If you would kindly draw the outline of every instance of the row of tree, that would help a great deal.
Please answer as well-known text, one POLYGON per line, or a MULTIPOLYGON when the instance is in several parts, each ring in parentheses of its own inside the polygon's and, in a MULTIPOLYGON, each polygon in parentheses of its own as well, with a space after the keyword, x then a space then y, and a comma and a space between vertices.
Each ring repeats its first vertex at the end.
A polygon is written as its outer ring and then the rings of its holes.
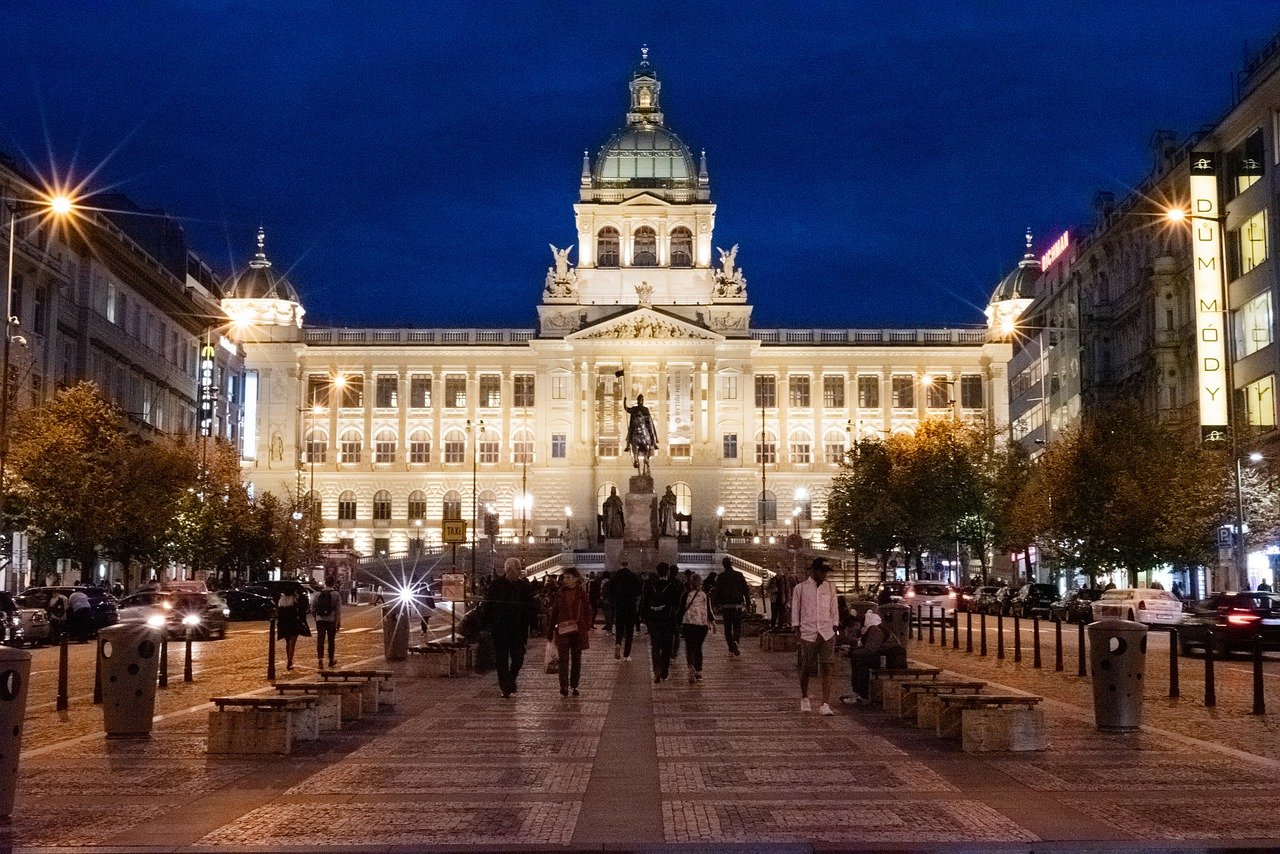
MULTIPOLYGON (((1203 445, 1191 430, 1159 422, 1136 411, 1113 411, 1089 419, 1055 439, 1033 463, 1020 445, 1006 442, 985 427, 949 419, 928 420, 912 435, 895 435, 884 441, 861 441, 851 448, 833 484, 823 531, 825 543, 886 560, 895 549, 903 553, 911 566, 924 551, 950 553, 958 542, 985 563, 990 552, 1024 552, 1034 544, 1044 559, 1065 572, 1081 571, 1093 581, 1100 573, 1123 569, 1135 585, 1139 573, 1166 565, 1186 566, 1210 564, 1216 556, 1217 528, 1234 520, 1233 463, 1226 449, 1203 445)), ((1250 544, 1270 543, 1280 529, 1280 515, 1272 476, 1262 467, 1249 466, 1241 482, 1250 544)), ((1235 587, 1246 579, 1231 579, 1235 587)))
POLYGON ((120 564, 126 589, 175 563, 206 571, 227 583, 233 576, 256 577, 273 566, 296 566, 306 553, 305 525, 295 518, 295 501, 283 502, 270 493, 255 498, 242 481, 237 454, 233 446, 216 439, 160 436, 143 439, 129 429, 123 416, 90 382, 60 390, 43 407, 18 414, 10 431, 6 480, 5 529, 26 531, 36 573, 51 570, 62 557, 75 561, 86 580, 100 558, 120 564))

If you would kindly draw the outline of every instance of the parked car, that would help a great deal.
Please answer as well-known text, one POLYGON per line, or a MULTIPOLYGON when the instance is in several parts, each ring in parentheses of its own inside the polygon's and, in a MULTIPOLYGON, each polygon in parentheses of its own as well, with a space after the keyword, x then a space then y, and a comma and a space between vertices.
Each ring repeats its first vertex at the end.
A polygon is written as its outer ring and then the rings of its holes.
POLYGON ((870 594, 872 599, 877 602, 882 601, 882 592, 887 590, 890 601, 897 602, 901 601, 906 591, 906 582, 902 581, 892 580, 890 581, 881 581, 873 587, 870 594))
POLYGON ((1096 588, 1071 589, 1063 596, 1051 604, 1050 611, 1051 617, 1060 621, 1070 623, 1080 622, 1085 623, 1092 621, 1092 603, 1100 598, 1103 591, 1096 588))
POLYGON ((42 601, 45 608, 54 590, 60 593, 69 600, 72 593, 77 590, 83 591, 89 599, 90 611, 88 626, 91 636, 96 636, 98 630, 118 622, 117 602, 110 592, 96 586, 56 586, 52 587, 30 587, 20 595, 25 598, 31 593, 31 598, 22 601, 42 601))
POLYGON ((229 618, 233 620, 254 620, 269 619, 275 609, 275 601, 265 588, 252 589, 246 588, 223 590, 220 595, 226 602, 230 612, 229 618))
POLYGON ((1264 649, 1280 649, 1280 596, 1265 592, 1220 592, 1191 604, 1188 613, 1179 626, 1179 641, 1182 654, 1188 654, 1192 648, 1206 649, 1211 628, 1215 654, 1224 655, 1236 650, 1251 649, 1255 636, 1261 636, 1264 649))
POLYGON ((997 589, 995 593, 983 600, 984 610, 989 615, 1010 615, 1010 601, 1019 588, 1008 586, 1004 586, 997 589))
POLYGON ((6 643, 15 646, 28 645, 32 646, 59 641, 61 636, 55 636, 54 625, 48 610, 50 596, 47 589, 23 592, 14 597, 18 610, 6 632, 6 643))
POLYGON ((268 580, 255 582, 241 589, 269 597, 273 603, 277 601, 282 592, 288 591, 297 596, 304 596, 308 598, 315 592, 314 588, 300 581, 292 579, 285 580, 268 580))
POLYGON ((141 591, 124 598, 120 603, 119 614, 121 622, 138 621, 165 628, 171 638, 182 638, 189 629, 195 639, 225 638, 230 610, 225 601, 217 594, 205 592, 141 591))
POLYGON ((975 588, 970 601, 968 609, 976 613, 993 613, 992 604, 997 594, 1002 589, 1000 586, 988 585, 975 588))
POLYGON ((1010 598, 1010 613, 1019 617, 1033 617, 1038 615, 1049 618, 1051 605, 1058 597, 1058 591, 1056 585, 1037 583, 1029 583, 1024 585, 1010 598))
POLYGON ((1183 617, 1182 602, 1172 593, 1163 589, 1146 588, 1114 589, 1104 591, 1099 599, 1091 605, 1093 620, 1120 619, 1153 624, 1175 625, 1181 622, 1183 617))
POLYGON ((943 609, 954 610, 956 606, 956 594, 950 586, 942 582, 917 580, 906 582, 902 602, 914 611, 918 610, 922 616, 927 617, 931 606, 934 610, 936 618, 941 620, 943 609))

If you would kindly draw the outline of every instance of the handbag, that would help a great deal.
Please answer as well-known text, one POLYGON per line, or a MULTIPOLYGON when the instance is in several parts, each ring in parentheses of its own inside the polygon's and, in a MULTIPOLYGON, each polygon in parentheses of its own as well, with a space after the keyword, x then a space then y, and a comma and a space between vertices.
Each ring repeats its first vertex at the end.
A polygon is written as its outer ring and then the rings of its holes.
POLYGON ((556 628, 557 636, 563 636, 571 634, 576 634, 578 630, 578 624, 576 620, 565 620, 557 623, 556 628))
POLYGON ((557 673, 559 666, 559 656, 558 649, 555 643, 551 641, 547 641, 544 650, 544 672, 550 674, 557 673))

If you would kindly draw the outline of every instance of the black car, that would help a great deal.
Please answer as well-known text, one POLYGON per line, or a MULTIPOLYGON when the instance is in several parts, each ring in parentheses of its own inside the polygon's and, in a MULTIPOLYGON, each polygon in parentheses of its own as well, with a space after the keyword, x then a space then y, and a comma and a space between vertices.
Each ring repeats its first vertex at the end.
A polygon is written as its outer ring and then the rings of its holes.
POLYGON ((60 593, 69 601, 72 593, 78 590, 85 593, 90 602, 90 613, 86 628, 92 636, 96 636, 98 630, 118 622, 117 602, 110 592, 99 587, 89 586, 56 586, 54 587, 29 587, 21 594, 25 601, 43 601, 46 606, 54 591, 60 593))
POLYGON ((275 601, 265 588, 252 589, 244 588, 239 588, 222 591, 221 596, 225 600, 230 611, 230 620, 256 620, 269 619, 275 610, 275 601))
POLYGON ((289 579, 285 580, 268 580, 255 582, 240 589, 266 596, 274 603, 278 600, 281 594, 287 591, 298 597, 308 597, 315 592, 313 588, 297 580, 289 579))
POLYGON ((1236 650, 1251 649, 1255 637, 1260 635, 1264 649, 1280 649, 1280 595, 1263 592, 1221 592, 1189 605, 1189 613, 1178 626, 1180 648, 1185 655, 1193 648, 1206 649, 1211 628, 1215 654, 1224 655, 1236 650))
POLYGON ((899 602, 904 598, 908 584, 904 581, 881 581, 873 587, 871 593, 872 600, 878 602, 882 602, 882 598, 887 592, 887 601, 899 602))
POLYGON ((976 589, 976 600, 973 609, 976 613, 983 613, 993 615, 997 613, 1000 607, 998 597, 1006 588, 999 586, 984 586, 976 589))
POLYGON ((1028 583, 1019 588, 1009 601, 1009 612, 1013 615, 1025 618, 1039 615, 1049 618, 1051 605, 1058 597, 1058 590, 1054 584, 1028 583))
POLYGON ((1092 603, 1100 598, 1103 591, 1096 588, 1072 589, 1050 605, 1050 617, 1066 623, 1088 623, 1093 621, 1092 612, 1092 603))

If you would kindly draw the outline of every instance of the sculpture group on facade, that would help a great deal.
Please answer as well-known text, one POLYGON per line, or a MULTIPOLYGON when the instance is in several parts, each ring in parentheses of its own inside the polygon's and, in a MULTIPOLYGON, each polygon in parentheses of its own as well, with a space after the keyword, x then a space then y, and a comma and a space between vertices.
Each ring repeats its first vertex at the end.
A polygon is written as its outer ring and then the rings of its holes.
POLYGON ((568 257, 573 247, 569 246, 562 250, 550 244, 555 266, 548 268, 545 289, 546 297, 556 299, 576 297, 577 279, 576 271, 570 266, 568 257))
POLYGON ((739 246, 735 244, 727 252, 721 248, 717 247, 721 262, 721 267, 713 271, 713 277, 714 285, 712 295, 714 299, 746 300, 746 280, 741 268, 736 266, 736 258, 739 246))

